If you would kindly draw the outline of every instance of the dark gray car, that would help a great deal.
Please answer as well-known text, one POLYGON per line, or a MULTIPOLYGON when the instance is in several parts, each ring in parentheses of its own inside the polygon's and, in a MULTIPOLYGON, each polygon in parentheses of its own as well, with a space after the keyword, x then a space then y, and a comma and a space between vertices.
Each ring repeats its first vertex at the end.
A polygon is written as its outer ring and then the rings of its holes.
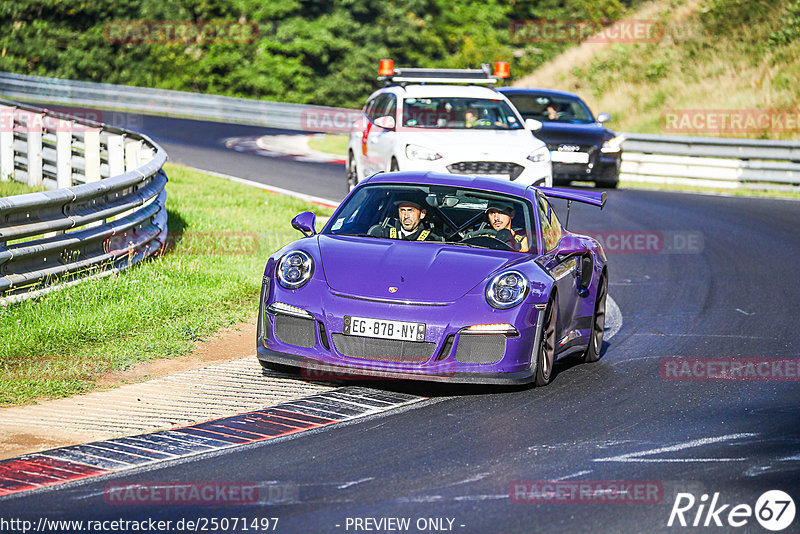
POLYGON ((542 122, 542 128, 535 132, 536 137, 545 142, 551 152, 554 182, 568 183, 574 180, 595 182, 597 186, 614 188, 618 185, 621 155, 621 138, 602 124, 611 117, 606 113, 599 113, 596 118, 585 103, 575 93, 537 88, 516 88, 507 87, 499 89, 516 107, 524 119, 532 118, 542 122))

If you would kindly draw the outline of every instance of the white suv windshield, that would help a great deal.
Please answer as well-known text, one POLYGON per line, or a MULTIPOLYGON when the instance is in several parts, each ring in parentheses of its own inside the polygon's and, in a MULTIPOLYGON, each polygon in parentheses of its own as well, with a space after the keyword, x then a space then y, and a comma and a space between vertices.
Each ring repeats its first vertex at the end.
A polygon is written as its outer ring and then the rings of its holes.
POLYGON ((414 128, 441 129, 466 129, 470 128, 479 129, 502 130, 519 129, 523 127, 508 104, 502 100, 471 98, 458 98, 439 97, 435 98, 406 98, 403 102, 403 126, 414 128))

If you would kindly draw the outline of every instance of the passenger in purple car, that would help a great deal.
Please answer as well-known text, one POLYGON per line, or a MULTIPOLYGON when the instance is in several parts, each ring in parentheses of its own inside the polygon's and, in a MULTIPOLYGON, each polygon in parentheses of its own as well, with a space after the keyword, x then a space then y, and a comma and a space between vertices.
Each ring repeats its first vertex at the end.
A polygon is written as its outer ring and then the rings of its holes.
POLYGON ((527 237, 523 229, 516 229, 512 228, 512 221, 515 215, 515 210, 512 203, 495 200, 490 200, 487 205, 486 212, 486 216, 488 220, 489 226, 482 225, 482 227, 467 234, 467 238, 484 235, 488 235, 506 243, 514 250, 520 252, 529 252, 529 247, 527 237))
POLYGON ((440 237, 427 228, 423 222, 427 214, 425 199, 423 193, 402 193, 394 203, 398 208, 398 218, 394 225, 386 227, 375 225, 369 229, 369 235, 386 238, 419 241, 443 241, 440 237))

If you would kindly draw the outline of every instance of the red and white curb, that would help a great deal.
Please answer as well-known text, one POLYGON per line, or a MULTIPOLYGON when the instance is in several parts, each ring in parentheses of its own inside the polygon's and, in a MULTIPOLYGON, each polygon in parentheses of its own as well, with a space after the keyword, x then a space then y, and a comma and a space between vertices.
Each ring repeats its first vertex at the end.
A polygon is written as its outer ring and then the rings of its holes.
POLYGON ((313 135, 301 134, 294 135, 270 135, 259 137, 233 137, 225 139, 225 147, 238 152, 246 152, 268 157, 288 158, 297 161, 345 165, 346 161, 342 157, 315 150, 309 147, 308 142, 313 135))
POLYGON ((180 428, 64 447, 0 461, 0 499, 23 492, 118 472, 205 453, 273 439, 378 414, 421 401, 426 398, 400 393, 379 391, 361 387, 344 387, 282 403, 271 407, 180 428))

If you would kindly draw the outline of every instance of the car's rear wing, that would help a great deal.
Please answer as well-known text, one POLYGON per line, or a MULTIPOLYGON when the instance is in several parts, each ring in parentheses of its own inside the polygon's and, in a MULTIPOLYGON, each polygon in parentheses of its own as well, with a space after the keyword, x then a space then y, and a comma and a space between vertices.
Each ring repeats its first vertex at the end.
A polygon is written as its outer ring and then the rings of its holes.
POLYGON ((593 205, 603 208, 606 201, 606 193, 580 190, 555 188, 551 187, 537 187, 538 190, 548 197, 564 199, 570 201, 575 201, 593 205))

